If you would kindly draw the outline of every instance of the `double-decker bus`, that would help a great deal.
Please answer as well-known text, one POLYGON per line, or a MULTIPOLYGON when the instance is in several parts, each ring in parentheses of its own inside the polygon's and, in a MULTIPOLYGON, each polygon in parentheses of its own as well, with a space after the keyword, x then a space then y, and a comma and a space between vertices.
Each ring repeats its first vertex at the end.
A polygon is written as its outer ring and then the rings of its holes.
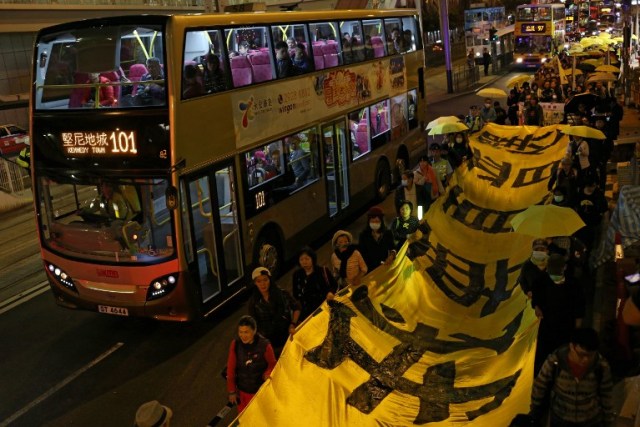
MULTIPOLYGON (((464 11, 464 21, 465 45, 467 54, 473 52, 476 63, 481 63, 484 48, 487 48, 490 53, 492 52, 491 40, 496 38, 497 32, 504 29, 507 23, 504 6, 487 7, 482 3, 472 4, 472 8, 468 9, 464 11)), ((496 54, 501 55, 502 53, 500 44, 496 44, 496 54)))
POLYGON ((424 116, 423 53, 416 11, 390 10, 115 17, 63 24, 40 31, 35 44, 31 112, 32 160, 35 205, 42 260, 56 301, 61 306, 117 315, 150 317, 161 320, 186 321, 208 315, 243 291, 249 269, 261 264, 276 274, 295 251, 337 226, 340 220, 375 199, 384 197, 403 166, 415 161, 425 148, 420 136, 424 116))
POLYGON ((553 57, 565 44, 565 5, 560 3, 553 4, 529 4, 517 6, 515 24, 515 46, 514 63, 515 67, 536 68, 553 57))

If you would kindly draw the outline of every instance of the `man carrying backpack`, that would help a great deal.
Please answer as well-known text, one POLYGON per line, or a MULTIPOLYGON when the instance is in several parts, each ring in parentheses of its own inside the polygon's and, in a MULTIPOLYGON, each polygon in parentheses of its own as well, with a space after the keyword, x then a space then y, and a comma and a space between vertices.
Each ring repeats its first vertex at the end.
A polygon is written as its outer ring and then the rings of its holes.
POLYGON ((559 348, 548 357, 534 382, 530 414, 537 425, 543 425, 545 408, 550 410, 550 427, 612 427, 615 417, 612 404, 612 379, 609 365, 602 355, 598 353, 598 337, 596 331, 590 328, 579 328, 573 332, 569 344, 559 348))

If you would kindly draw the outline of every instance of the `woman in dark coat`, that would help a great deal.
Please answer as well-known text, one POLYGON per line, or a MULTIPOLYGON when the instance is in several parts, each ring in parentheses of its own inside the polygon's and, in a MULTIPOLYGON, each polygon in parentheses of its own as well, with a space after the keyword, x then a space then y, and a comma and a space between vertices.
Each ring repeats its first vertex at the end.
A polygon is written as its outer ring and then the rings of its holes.
POLYGON ((301 304, 301 314, 300 319, 303 320, 309 316, 326 300, 332 300, 337 290, 337 283, 329 269, 323 266, 317 266, 317 254, 309 247, 305 247, 299 252, 298 261, 299 268, 293 273, 293 296, 301 304))

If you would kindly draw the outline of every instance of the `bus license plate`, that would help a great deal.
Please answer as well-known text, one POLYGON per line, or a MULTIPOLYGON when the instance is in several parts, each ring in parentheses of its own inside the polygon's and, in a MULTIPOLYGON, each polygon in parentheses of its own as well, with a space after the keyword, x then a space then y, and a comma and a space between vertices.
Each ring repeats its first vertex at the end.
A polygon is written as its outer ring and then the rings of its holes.
POLYGON ((98 305, 98 311, 101 313, 123 316, 129 316, 128 309, 125 308, 108 306, 98 305))

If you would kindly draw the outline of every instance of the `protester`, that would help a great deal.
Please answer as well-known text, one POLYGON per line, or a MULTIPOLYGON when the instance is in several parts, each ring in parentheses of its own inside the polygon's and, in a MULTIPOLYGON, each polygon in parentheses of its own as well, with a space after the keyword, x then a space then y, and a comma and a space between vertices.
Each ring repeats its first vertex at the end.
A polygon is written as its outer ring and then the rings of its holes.
POLYGON ((276 360, 273 347, 269 341, 257 332, 257 325, 255 319, 246 315, 240 318, 237 328, 237 337, 232 340, 229 349, 227 363, 227 387, 229 403, 237 404, 238 413, 242 412, 264 382, 270 375, 276 364, 276 360))
POLYGON ((300 319, 303 320, 309 316, 326 300, 332 300, 337 290, 337 284, 330 270, 323 266, 317 265, 317 254, 309 247, 303 247, 299 253, 298 258, 298 262, 299 268, 293 273, 293 295, 299 302, 301 306, 301 314, 300 319))
POLYGON ((367 266, 361 254, 353 243, 352 235, 348 232, 343 230, 338 230, 334 235, 332 239, 332 245, 334 248, 334 252, 331 256, 331 261, 333 269, 333 273, 338 283, 338 290, 348 286, 356 287, 360 285, 362 277, 367 273, 367 266))
POLYGON ((288 292, 278 287, 272 280, 270 271, 263 267, 258 267, 252 271, 252 277, 255 287, 249 300, 248 307, 249 314, 257 321, 257 331, 271 342, 277 355, 279 355, 288 337, 294 333, 299 320, 300 312, 300 305, 288 292))
POLYGON ((529 259, 523 263, 518 281, 523 291, 528 298, 532 297, 534 287, 543 281, 546 275, 546 269, 548 258, 548 250, 546 241, 543 239, 535 239, 532 244, 532 253, 529 259))
POLYGON ((419 219, 412 214, 413 210, 413 206, 411 202, 407 200, 405 200, 400 203, 399 214, 392 222, 390 229, 393 237, 394 245, 396 251, 400 249, 409 235, 413 233, 418 229, 419 223, 419 219))
POLYGON ((548 357, 535 380, 532 393, 530 413, 537 426, 542 424, 547 401, 550 414, 551 427, 573 426, 582 427, 612 426, 615 418, 612 402, 612 379, 609 365, 603 356, 598 353, 598 336, 594 329, 582 328, 572 332, 569 344, 559 348, 548 357))
POLYGON ((367 266, 367 271, 371 272, 382 264, 389 265, 395 258, 396 252, 393 237, 391 231, 386 228, 384 221, 384 212, 380 207, 374 206, 367 212, 368 222, 359 235, 359 249, 367 266))
POLYGON ((538 335, 534 373, 538 372, 548 355, 561 345, 568 343, 572 331, 575 327, 580 327, 585 313, 585 296, 582 288, 573 277, 566 275, 566 260, 564 256, 559 254, 550 254, 547 264, 547 275, 534 285, 532 298, 532 302, 537 316, 540 320, 538 335))

